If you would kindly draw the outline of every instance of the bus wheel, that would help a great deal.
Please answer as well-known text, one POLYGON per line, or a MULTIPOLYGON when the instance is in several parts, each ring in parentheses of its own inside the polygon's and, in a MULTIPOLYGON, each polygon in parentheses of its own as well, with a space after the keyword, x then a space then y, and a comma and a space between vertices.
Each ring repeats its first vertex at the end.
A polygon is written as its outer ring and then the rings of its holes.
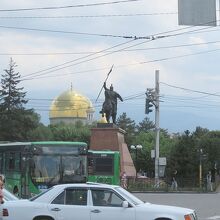
POLYGON ((34 220, 54 220, 52 217, 48 216, 38 216, 33 219, 34 220))

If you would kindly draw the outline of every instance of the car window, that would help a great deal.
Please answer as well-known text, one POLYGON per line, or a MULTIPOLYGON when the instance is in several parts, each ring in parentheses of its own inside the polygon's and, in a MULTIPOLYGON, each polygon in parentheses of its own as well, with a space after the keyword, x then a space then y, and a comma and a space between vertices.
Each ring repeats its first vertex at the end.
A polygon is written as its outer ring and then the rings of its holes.
POLYGON ((68 205, 87 205, 87 189, 67 189, 65 192, 65 204, 68 205))
POLYGON ((65 192, 64 191, 56 197, 52 202, 52 204, 64 204, 64 198, 65 192))
POLYGON ((117 207, 121 207, 124 200, 111 190, 105 190, 97 189, 93 189, 92 192, 93 205, 96 206, 100 206, 117 207))
POLYGON ((67 189, 57 196, 52 202, 52 204, 58 204, 75 205, 87 205, 87 190, 85 189, 67 189))

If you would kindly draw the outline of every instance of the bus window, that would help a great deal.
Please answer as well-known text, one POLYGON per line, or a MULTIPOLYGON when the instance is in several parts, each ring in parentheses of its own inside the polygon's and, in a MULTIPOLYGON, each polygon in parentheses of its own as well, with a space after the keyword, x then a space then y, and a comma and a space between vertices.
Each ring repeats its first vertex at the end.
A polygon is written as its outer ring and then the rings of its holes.
POLYGON ((108 175, 112 175, 113 173, 113 162, 112 158, 97 158, 96 161, 96 173, 101 173, 105 172, 108 175))
POLYGON ((88 181, 93 182, 112 184, 118 185, 120 182, 120 155, 118 151, 115 152, 111 151, 94 151, 90 150, 88 156, 88 181))
POLYGON ((0 173, 3 173, 3 153, 0 153, 0 173))
POLYGON ((114 162, 112 157, 96 157, 98 158, 93 158, 94 162, 93 163, 94 168, 93 173, 97 175, 98 174, 113 175, 113 170, 114 166, 113 162, 114 162))
POLYGON ((89 175, 93 175, 94 171, 93 170, 94 163, 93 158, 89 157, 88 158, 88 173, 89 175))
POLYGON ((68 156, 62 156, 62 174, 63 174, 62 178, 62 182, 66 182, 64 183, 71 182, 79 182, 83 180, 80 180, 82 176, 86 176, 86 160, 82 158, 84 157, 68 156))
POLYGON ((20 171, 20 154, 19 152, 13 153, 15 152, 8 152, 10 153, 6 153, 6 168, 7 170, 11 170, 20 171))
POLYGON ((39 184, 44 184, 48 185, 58 184, 60 179, 59 166, 60 168, 60 157, 58 156, 53 156, 43 155, 41 156, 34 156, 32 159, 31 163, 30 170, 32 181, 38 185, 39 184))

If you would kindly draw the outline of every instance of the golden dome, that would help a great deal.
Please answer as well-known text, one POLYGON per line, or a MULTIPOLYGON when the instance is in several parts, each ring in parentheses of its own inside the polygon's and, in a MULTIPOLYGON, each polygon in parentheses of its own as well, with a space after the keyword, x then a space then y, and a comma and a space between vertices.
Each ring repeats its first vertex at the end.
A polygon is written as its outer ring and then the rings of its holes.
POLYGON ((61 95, 54 99, 50 107, 49 117, 52 118, 87 118, 88 111, 89 112, 94 112, 94 110, 92 104, 88 98, 72 90, 68 90, 68 91, 62 93, 61 95))

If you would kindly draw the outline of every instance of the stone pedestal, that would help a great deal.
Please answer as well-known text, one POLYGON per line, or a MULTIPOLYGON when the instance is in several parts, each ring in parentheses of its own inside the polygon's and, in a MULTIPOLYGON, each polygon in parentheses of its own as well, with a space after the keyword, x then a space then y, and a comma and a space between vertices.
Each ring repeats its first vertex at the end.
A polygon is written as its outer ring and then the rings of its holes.
POLYGON ((92 128, 91 131, 90 149, 93 150, 106 150, 119 151, 120 153, 120 162, 121 168, 120 172, 121 172, 125 171, 128 177, 135 177, 136 175, 136 171, 129 151, 126 143, 125 142, 124 137, 125 131, 119 128, 115 125, 111 123, 101 123, 97 125, 97 128, 92 128))

